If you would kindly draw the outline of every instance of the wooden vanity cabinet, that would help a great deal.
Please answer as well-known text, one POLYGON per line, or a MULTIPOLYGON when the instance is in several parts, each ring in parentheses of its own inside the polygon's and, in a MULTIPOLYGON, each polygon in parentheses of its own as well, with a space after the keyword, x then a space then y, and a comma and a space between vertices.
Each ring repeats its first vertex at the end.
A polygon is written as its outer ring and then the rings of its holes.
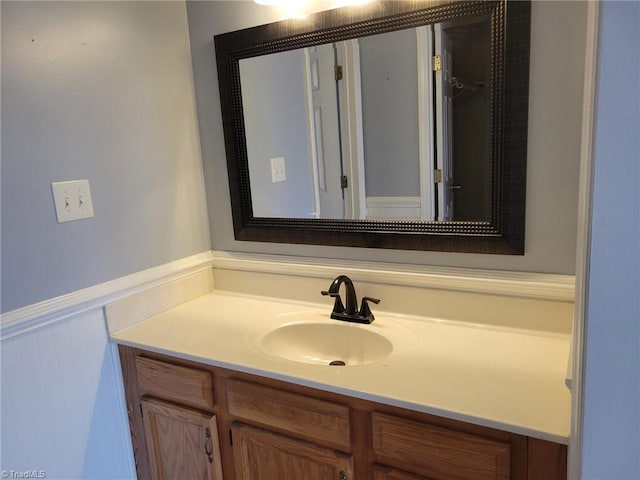
POLYGON ((136 463, 139 479, 182 478, 241 480, 485 480, 566 480, 566 446, 511 433, 248 374, 160 355, 133 348, 119 346, 136 463))

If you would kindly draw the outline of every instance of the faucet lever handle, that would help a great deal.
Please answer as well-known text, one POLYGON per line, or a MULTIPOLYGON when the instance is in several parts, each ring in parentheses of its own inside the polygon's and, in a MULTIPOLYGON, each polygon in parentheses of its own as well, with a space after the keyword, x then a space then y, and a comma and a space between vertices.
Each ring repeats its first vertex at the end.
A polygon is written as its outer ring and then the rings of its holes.
POLYGON ((375 304, 379 304, 380 300, 375 298, 369 297, 362 297, 361 306, 359 314, 360 317, 369 318, 372 322, 375 318, 370 308, 368 302, 371 302, 375 304))
POLYGON ((334 293, 326 291, 321 291, 320 293, 324 296, 329 296, 335 299, 333 311, 335 313, 342 313, 346 310, 343 304, 339 293, 337 292, 334 293))

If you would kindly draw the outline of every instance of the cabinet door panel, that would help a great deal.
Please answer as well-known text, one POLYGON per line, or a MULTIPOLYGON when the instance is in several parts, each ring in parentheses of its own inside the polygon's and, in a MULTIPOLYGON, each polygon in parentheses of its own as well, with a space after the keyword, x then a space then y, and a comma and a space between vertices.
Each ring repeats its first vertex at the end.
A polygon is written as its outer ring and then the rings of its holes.
POLYGON ((209 480, 222 480, 221 461, 219 450, 218 435, 216 417, 208 413, 177 406, 153 399, 142 399, 143 418, 146 434, 148 455, 150 460, 152 479, 157 480, 194 479, 209 480))
POLYGON ((237 480, 353 480, 352 470, 353 466, 352 457, 335 451, 302 441, 292 439, 282 435, 268 432, 260 429, 240 424, 234 424, 232 428, 233 436, 233 443, 237 480))
POLYGON ((373 480, 430 480, 428 478, 405 472, 388 467, 376 465, 374 467, 373 480))
POLYGON ((457 480, 509 480, 511 473, 511 444, 428 424, 379 413, 372 413, 373 449, 378 462, 436 479, 457 480))

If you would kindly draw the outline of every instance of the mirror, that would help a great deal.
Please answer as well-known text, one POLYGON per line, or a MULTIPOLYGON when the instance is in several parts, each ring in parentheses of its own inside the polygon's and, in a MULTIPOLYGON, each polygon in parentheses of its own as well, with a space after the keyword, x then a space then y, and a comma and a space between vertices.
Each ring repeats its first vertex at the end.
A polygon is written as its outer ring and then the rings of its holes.
POLYGON ((451 220, 489 221, 489 144, 490 20, 488 16, 469 17, 461 27, 459 22, 440 23, 244 59, 239 62, 253 213, 257 217, 438 221, 451 220), (433 69, 433 57, 440 58, 440 69, 433 69), (273 168, 282 172, 278 178, 271 173, 273 168), (340 101, 346 97, 355 101, 340 101))
POLYGON ((241 240, 507 254, 523 254, 528 88, 530 3, 526 2, 483 2, 389 1, 364 7, 340 9, 316 14, 306 20, 285 21, 216 36, 215 40, 235 236, 241 240))

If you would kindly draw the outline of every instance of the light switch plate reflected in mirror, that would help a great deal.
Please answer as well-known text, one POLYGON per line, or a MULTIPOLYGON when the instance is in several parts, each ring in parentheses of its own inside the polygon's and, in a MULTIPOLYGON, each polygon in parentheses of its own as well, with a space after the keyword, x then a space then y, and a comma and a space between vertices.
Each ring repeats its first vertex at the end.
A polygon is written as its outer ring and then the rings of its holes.
POLYGON ((270 158, 271 165, 271 169, 272 183, 276 183, 285 181, 286 179, 285 161, 284 157, 270 158))

